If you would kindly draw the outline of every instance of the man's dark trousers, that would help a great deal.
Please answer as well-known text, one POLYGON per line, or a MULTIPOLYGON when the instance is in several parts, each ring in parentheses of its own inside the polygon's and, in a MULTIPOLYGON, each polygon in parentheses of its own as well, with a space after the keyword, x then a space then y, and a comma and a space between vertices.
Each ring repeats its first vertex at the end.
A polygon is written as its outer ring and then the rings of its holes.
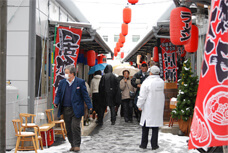
POLYGON ((116 121, 116 117, 115 106, 109 106, 111 113, 111 121, 112 123, 116 121))
MULTIPOLYGON (((142 128, 142 135, 141 146, 144 148, 146 148, 148 143, 148 136, 150 127, 146 127, 145 124, 146 126, 146 122, 142 128)), ((152 148, 156 148, 158 145, 158 135, 159 127, 151 127, 152 129, 151 145, 152 148)))
POLYGON ((64 107, 63 113, 64 117, 65 125, 66 123, 67 136, 70 143, 72 147, 80 147, 81 141, 81 130, 80 126, 81 118, 76 118, 72 107, 64 107))

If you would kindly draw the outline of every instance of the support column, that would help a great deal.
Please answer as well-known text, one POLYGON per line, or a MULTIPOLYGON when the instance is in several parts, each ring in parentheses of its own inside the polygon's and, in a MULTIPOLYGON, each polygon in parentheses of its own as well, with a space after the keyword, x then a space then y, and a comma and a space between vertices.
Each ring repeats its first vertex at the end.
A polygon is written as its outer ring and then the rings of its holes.
POLYGON ((28 113, 34 114, 35 93, 35 82, 36 58, 36 1, 34 0, 30 0, 29 5, 29 49, 28 74, 28 113))
POLYGON ((0 44, 0 85, 0 153, 5 153, 6 149, 6 62, 7 44, 7 0, 1 0, 0 3, 0 44))

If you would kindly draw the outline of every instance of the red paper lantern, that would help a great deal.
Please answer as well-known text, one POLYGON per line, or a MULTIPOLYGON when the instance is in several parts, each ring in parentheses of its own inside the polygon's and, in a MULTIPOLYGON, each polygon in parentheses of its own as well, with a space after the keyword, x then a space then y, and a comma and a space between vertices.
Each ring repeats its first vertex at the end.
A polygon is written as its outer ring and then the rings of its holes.
POLYGON ((89 50, 87 53, 87 60, 88 66, 94 66, 95 64, 96 54, 94 50, 89 50))
POLYGON ((119 52, 121 47, 121 43, 119 42, 117 42, 116 45, 117 51, 119 52))
POLYGON ((125 37, 121 32, 119 35, 119 42, 121 43, 125 43, 125 37))
POLYGON ((104 63, 103 62, 103 55, 101 55, 97 57, 98 64, 104 63))
POLYGON ((179 7, 177 8, 176 8, 171 11, 170 20, 170 38, 171 42, 175 45, 184 45, 188 43, 189 43, 191 35, 191 30, 192 24, 191 13, 190 9, 189 9, 185 7, 179 7))
POLYGON ((185 51, 189 52, 193 53, 191 52, 196 52, 198 48, 198 35, 199 37, 198 27, 196 25, 192 25, 191 36, 190 42, 188 44, 184 45, 185 51))
POLYGON ((121 52, 121 58, 124 58, 124 52, 121 52))
POLYGON ((159 60, 158 51, 158 47, 156 45, 153 49, 153 60, 154 62, 158 62, 159 60))
POLYGON ((117 48, 114 48, 114 56, 116 57, 118 54, 117 48))
POLYGON ((116 45, 117 53, 120 52, 120 48, 121 47, 117 46, 116 45))
POLYGON ((133 65, 133 62, 131 61, 128 63, 131 65, 133 65))
POLYGON ((128 0, 128 2, 134 5, 134 4, 138 3, 138 0, 128 0))
POLYGON ((186 52, 185 49, 181 55, 181 57, 184 57, 186 54, 186 52))
POLYGON ((124 47, 123 46, 123 43, 119 42, 120 48, 124 47))
POLYGON ((127 24, 131 22, 131 9, 129 7, 125 7, 123 10, 123 22, 127 24))
POLYGON ((121 32, 125 37, 128 33, 128 24, 123 23, 121 27, 121 32))

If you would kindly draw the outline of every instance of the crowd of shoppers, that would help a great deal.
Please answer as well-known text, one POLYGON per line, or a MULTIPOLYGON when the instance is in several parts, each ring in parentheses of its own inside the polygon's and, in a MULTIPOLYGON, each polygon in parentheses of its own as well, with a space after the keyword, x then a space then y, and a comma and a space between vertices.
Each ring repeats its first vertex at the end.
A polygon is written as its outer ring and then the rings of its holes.
POLYGON ((93 111, 97 113, 97 119, 96 123, 99 125, 103 125, 103 120, 105 111, 108 105, 111 113, 111 125, 115 125, 118 106, 121 104, 123 115, 125 122, 133 122, 133 107, 134 109, 135 115, 142 128, 142 139, 139 147, 143 149, 147 148, 149 128, 152 128, 151 146, 153 150, 159 148, 158 143, 158 133, 159 127, 163 125, 164 94, 164 81, 159 77, 160 69, 156 66, 152 66, 148 71, 148 67, 146 63, 142 63, 140 72, 137 72, 131 79, 129 70, 123 70, 123 77, 119 80, 113 72, 113 69, 111 65, 107 65, 104 70, 104 74, 102 75, 101 71, 96 71, 91 81, 90 86, 86 85, 85 81, 75 76, 76 72, 74 66, 66 66, 65 71, 65 79, 61 80, 57 92, 54 103, 54 107, 59 107, 58 116, 63 115, 66 126, 68 139, 71 145, 70 151, 79 151, 81 142, 81 132, 80 125, 81 117, 84 115, 88 116, 88 110, 93 111))

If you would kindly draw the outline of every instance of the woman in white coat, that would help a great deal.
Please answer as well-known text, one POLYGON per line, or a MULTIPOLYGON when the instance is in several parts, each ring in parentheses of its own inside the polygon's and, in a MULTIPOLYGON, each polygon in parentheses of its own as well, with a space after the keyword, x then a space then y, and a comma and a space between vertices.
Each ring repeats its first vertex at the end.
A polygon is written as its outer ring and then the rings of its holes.
POLYGON ((137 105, 138 107, 142 112, 140 123, 142 127, 142 136, 141 145, 138 147, 145 149, 147 149, 149 128, 152 128, 152 132, 151 143, 152 150, 158 149, 159 148, 158 143, 158 133, 159 127, 163 126, 163 116, 165 99, 164 92, 164 81, 159 77, 160 69, 156 66, 152 66, 149 71, 150 71, 150 75, 143 83, 140 89, 140 93, 138 98, 137 105))
POLYGON ((106 107, 101 103, 99 92, 99 84, 102 76, 101 75, 101 71, 96 71, 94 74, 94 76, 92 80, 91 81, 90 87, 92 96, 93 106, 94 110, 97 114, 98 115, 97 118, 98 118, 96 122, 98 125, 102 125, 103 123, 103 116, 104 114, 103 109, 104 111, 106 107))

